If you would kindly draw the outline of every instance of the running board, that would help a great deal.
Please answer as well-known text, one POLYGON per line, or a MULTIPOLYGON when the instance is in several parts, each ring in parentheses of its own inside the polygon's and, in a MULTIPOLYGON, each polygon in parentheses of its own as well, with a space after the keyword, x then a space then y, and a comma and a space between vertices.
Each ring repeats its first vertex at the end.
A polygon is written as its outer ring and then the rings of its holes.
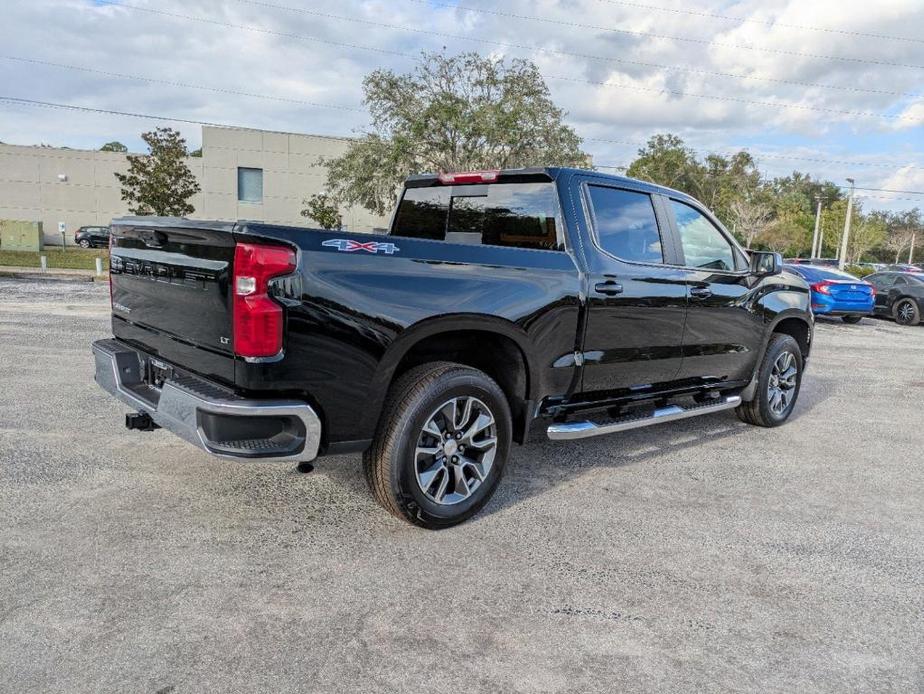
POLYGON ((741 404, 740 395, 722 397, 718 402, 707 403, 685 407, 673 405, 657 409, 652 414, 628 416, 605 423, 599 424, 589 421, 583 421, 553 424, 548 427, 547 432, 548 438, 552 440, 572 440, 624 431, 717 412, 734 408, 741 404))

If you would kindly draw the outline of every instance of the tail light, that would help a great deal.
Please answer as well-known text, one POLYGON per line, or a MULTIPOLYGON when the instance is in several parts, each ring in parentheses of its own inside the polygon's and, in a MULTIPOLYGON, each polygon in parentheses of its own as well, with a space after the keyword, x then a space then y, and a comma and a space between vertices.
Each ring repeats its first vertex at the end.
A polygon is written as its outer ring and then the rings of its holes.
POLYGON ((827 280, 812 284, 811 289, 816 292, 827 295, 831 295, 831 289, 830 291, 831 283, 827 280))
POLYGON ((495 182, 500 174, 500 170, 486 170, 482 171, 463 172, 447 173, 440 173, 438 177, 440 182, 444 184, 462 184, 485 183, 495 182))
POLYGON ((870 283, 867 283, 871 296, 875 299, 877 293, 876 290, 875 286, 870 283))
POLYGON ((235 246, 233 274, 233 347, 235 354, 244 357, 269 357, 277 355, 282 349, 283 331, 283 308, 268 295, 269 281, 273 278, 293 272, 296 267, 296 256, 294 251, 288 247, 242 243, 235 246))

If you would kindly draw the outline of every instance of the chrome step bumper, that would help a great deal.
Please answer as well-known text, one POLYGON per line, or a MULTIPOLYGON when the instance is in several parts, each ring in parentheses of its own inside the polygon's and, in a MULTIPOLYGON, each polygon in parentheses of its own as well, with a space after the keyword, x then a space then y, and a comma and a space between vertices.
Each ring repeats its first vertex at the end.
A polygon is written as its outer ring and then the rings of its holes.
POLYGON ((171 369, 172 373, 159 388, 149 385, 144 379, 151 357, 115 339, 95 341, 92 346, 96 364, 95 380, 104 390, 139 412, 147 414, 156 424, 213 455, 225 458, 267 461, 310 461, 317 457, 321 436, 321 421, 309 404, 296 400, 252 400, 240 397, 224 387, 195 375, 171 369))
POLYGON ((589 421, 582 421, 554 424, 548 427, 547 434, 550 440, 572 440, 630 430, 735 408, 741 403, 740 395, 722 397, 716 402, 684 407, 673 405, 657 409, 651 414, 626 417, 600 424, 589 421))

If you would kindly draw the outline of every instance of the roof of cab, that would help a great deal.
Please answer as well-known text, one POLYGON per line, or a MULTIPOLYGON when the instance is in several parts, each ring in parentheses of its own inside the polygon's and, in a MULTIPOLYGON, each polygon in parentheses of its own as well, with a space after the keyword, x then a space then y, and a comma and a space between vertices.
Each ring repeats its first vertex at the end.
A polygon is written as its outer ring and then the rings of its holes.
MULTIPOLYGON (((493 170, 484 170, 484 172, 494 174, 495 178, 483 181, 486 185, 495 182, 553 181, 564 175, 583 175, 609 182, 681 199, 694 200, 693 197, 681 191, 638 179, 593 170, 568 167, 528 167, 524 168, 493 170)), ((440 174, 432 173, 410 175, 404 183, 407 188, 453 184, 442 182, 440 174)), ((453 172, 458 174, 469 173, 480 173, 480 170, 470 172, 453 172)), ((472 184, 470 180, 465 184, 472 184)))

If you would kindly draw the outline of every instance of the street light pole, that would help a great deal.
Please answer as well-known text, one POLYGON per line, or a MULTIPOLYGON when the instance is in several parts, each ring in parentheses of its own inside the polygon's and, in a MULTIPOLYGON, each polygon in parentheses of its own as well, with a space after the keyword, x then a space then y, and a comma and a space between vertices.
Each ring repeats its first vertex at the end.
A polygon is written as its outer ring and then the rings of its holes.
POLYGON ((855 182, 851 177, 846 179, 851 185, 845 222, 844 231, 842 236, 838 261, 838 269, 843 270, 846 263, 846 258, 849 236, 851 225, 852 212, 855 188, 855 182))
POLYGON ((822 199, 821 196, 815 196, 817 203, 816 217, 810 258, 815 258, 820 257, 820 250, 818 247, 819 243, 820 223, 822 203, 822 199))

